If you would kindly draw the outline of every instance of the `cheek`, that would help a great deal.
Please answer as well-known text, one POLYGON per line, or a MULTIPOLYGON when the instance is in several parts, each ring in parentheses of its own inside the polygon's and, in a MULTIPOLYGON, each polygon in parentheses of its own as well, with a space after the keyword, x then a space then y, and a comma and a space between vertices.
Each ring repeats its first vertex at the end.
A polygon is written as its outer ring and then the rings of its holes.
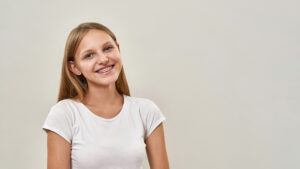
POLYGON ((93 70, 93 64, 90 62, 85 62, 87 63, 82 63, 80 66, 81 71, 84 73, 89 72, 93 70))
POLYGON ((122 61, 121 57, 119 53, 113 53, 109 55, 110 60, 120 66, 122 65, 122 61))
POLYGON ((122 58, 121 57, 119 52, 118 51, 114 51, 116 52, 111 53, 111 58, 118 59, 122 58))
POLYGON ((115 56, 115 60, 119 62, 121 65, 122 63, 122 59, 120 55, 120 54, 116 55, 115 56))
POLYGON ((122 64, 122 60, 121 57, 118 57, 117 59, 120 64, 122 64))

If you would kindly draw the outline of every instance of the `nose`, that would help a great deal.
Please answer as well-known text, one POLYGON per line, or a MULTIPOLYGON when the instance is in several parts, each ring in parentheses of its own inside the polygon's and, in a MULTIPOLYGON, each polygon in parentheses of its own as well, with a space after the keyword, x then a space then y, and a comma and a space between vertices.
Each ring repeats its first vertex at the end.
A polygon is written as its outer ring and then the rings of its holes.
POLYGON ((100 64, 107 64, 109 61, 108 57, 104 54, 99 54, 98 56, 97 63, 100 64))

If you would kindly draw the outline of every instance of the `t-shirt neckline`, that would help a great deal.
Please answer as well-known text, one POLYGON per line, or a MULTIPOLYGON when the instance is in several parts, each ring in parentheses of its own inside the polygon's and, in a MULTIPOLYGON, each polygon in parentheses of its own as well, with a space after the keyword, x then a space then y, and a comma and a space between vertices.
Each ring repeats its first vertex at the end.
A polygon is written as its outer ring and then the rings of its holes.
POLYGON ((120 117, 121 115, 125 110, 125 108, 127 104, 127 98, 125 97, 128 97, 124 94, 122 95, 123 97, 123 104, 121 109, 114 117, 110 118, 105 118, 101 116, 96 114, 93 112, 85 105, 81 102, 77 102, 84 110, 94 117, 103 121, 112 121, 120 117))

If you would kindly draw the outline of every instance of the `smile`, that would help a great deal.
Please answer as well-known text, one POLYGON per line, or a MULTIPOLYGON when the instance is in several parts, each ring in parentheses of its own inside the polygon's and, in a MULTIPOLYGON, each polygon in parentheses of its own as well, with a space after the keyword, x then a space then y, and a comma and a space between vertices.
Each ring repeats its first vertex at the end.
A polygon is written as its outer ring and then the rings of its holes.
POLYGON ((106 74, 111 71, 114 67, 116 65, 113 65, 103 68, 100 69, 95 72, 102 74, 106 74))

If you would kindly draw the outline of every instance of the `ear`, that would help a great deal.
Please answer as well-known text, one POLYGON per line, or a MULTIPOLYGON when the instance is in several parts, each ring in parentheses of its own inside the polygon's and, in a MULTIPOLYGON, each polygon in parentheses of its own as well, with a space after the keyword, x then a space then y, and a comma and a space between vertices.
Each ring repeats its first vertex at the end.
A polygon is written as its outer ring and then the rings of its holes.
POLYGON ((79 70, 74 62, 75 61, 68 61, 69 65, 68 63, 70 71, 76 75, 79 75, 77 76, 81 75, 81 74, 80 70, 79 70))

